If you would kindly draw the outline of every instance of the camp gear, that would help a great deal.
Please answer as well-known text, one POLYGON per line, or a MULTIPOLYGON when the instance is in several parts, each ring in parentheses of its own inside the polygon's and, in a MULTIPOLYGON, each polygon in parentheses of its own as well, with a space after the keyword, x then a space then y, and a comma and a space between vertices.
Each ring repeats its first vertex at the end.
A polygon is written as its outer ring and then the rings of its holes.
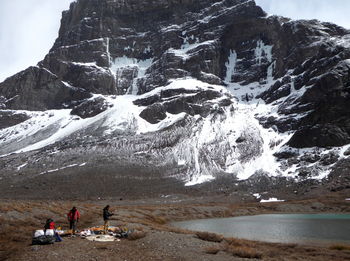
POLYGON ((63 241, 59 234, 57 233, 54 234, 55 240, 55 242, 62 242, 63 241))
POLYGON ((130 234, 135 231, 133 230, 131 230, 125 227, 121 227, 123 228, 120 228, 118 232, 116 233, 116 237, 121 238, 127 238, 129 235, 130 234))
POLYGON ((109 235, 89 235, 91 236, 87 236, 86 239, 90 241, 107 242, 111 242, 116 240, 117 239, 113 236, 109 235))
POLYGON ((91 236, 92 234, 91 230, 87 229, 88 230, 84 230, 79 233, 80 236, 83 237, 91 236))
POLYGON ((34 233, 34 238, 45 235, 44 232, 44 230, 36 230, 34 233))
POLYGON ((48 229, 44 231, 44 235, 53 236, 54 236, 55 232, 54 229, 48 229))
POLYGON ((40 245, 53 244, 56 240, 55 236, 47 235, 41 235, 43 236, 35 237, 32 239, 32 245, 40 245))

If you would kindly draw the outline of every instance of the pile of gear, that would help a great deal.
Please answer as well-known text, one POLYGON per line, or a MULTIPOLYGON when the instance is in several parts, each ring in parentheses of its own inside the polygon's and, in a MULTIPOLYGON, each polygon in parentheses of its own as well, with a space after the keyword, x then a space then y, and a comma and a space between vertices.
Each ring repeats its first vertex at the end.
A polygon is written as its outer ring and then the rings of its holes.
POLYGON ((43 230, 36 230, 33 235, 32 244, 35 245, 52 244, 55 242, 61 242, 62 238, 60 237, 69 235, 73 236, 79 236, 87 239, 91 241, 99 241, 103 242, 119 240, 120 242, 120 238, 126 238, 134 231, 124 227, 115 227, 109 226, 109 222, 110 218, 115 214, 110 212, 109 211, 110 207, 108 204, 103 210, 102 215, 104 222, 104 226, 98 226, 83 230, 79 232, 77 229, 77 224, 80 218, 80 214, 76 207, 72 208, 67 215, 68 220, 70 229, 65 231, 59 227, 55 230, 55 223, 51 218, 47 219, 43 230))
POLYGON ((61 236, 64 235, 64 231, 62 231, 59 227, 56 231, 55 226, 55 224, 52 219, 47 219, 43 230, 36 230, 34 233, 32 240, 32 244, 35 245, 53 244, 55 242, 61 242, 62 240, 61 236))
POLYGON ((103 242, 112 241, 116 241, 114 240, 120 241, 121 238, 127 238, 134 230, 129 229, 126 227, 108 227, 107 232, 106 234, 105 229, 103 226, 96 226, 98 227, 93 227, 82 231, 77 234, 81 236, 81 237, 91 241, 99 241, 103 242))

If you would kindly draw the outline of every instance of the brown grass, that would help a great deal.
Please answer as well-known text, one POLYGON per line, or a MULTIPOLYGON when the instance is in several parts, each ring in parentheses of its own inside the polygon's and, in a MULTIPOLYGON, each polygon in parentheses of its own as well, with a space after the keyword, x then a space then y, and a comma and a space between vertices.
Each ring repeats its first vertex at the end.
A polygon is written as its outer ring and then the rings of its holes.
POLYGON ((209 246, 211 247, 207 247, 204 249, 205 253, 209 254, 213 254, 214 255, 218 253, 221 249, 221 247, 219 246, 209 246))
POLYGON ((146 219, 147 219, 153 223, 159 224, 163 225, 167 223, 167 220, 163 217, 158 216, 150 214, 147 214, 145 215, 146 219))
POLYGON ((194 234, 194 232, 190 230, 186 229, 184 229, 176 227, 172 227, 166 226, 167 227, 163 227, 162 230, 165 231, 171 232, 179 234, 194 234))
POLYGON ((332 250, 337 250, 341 251, 346 250, 350 250, 350 245, 349 245, 335 244, 337 245, 333 245, 328 248, 332 250))
POLYGON ((229 245, 228 248, 225 249, 225 251, 239 257, 244 258, 252 258, 261 259, 262 257, 262 253, 259 252, 253 248, 246 246, 237 246, 229 245))
MULTIPOLYGON (((207 216, 212 217, 230 214, 229 212, 221 211, 206 211, 202 212, 201 208, 197 208, 195 204, 188 204, 179 206, 173 205, 151 206, 145 207, 141 205, 122 206, 121 209, 129 211, 119 214, 117 220, 125 219, 125 224, 132 223, 140 227, 135 230, 140 231, 144 228, 155 230, 195 235, 204 240, 216 242, 222 242, 202 250, 209 254, 214 254, 222 251, 238 257, 251 258, 262 258, 275 261, 284 260, 308 260, 317 261, 340 260, 350 260, 350 246, 344 245, 335 245, 326 248, 301 246, 294 244, 280 244, 257 242, 232 238, 223 238, 222 236, 212 233, 200 233, 167 225, 166 222, 207 216)), ((101 213, 104 203, 88 203, 64 201, 12 201, 0 202, 0 214, 5 214, 0 217, 0 260, 7 257, 11 260, 16 260, 14 256, 8 255, 18 252, 30 244, 33 230, 41 228, 44 224, 46 218, 53 218, 56 224, 62 225, 63 229, 67 228, 68 224, 66 220, 66 215, 73 205, 77 206, 82 215, 82 217, 78 225, 78 229, 86 228, 95 225, 102 224, 101 213), (5 218, 8 211, 18 211, 13 215, 17 215, 24 220, 9 218, 5 218), (47 210, 49 217, 43 215, 47 210)), ((244 207, 237 205, 231 205, 227 207, 232 212, 241 209, 248 210, 250 213, 275 212, 275 205, 267 206, 256 205, 252 204, 245 204, 244 207)), ((143 237, 142 234, 138 235, 134 234, 130 239, 135 240, 143 237), (131 238, 135 235, 135 239, 131 238)), ((209 203, 202 206, 211 206, 209 203)), ((301 204, 301 201, 296 203, 301 204)))
POLYGON ((215 242, 222 242, 224 238, 223 236, 218 234, 206 232, 197 232, 196 235, 198 238, 206 241, 215 242))
POLYGON ((136 231, 132 232, 132 233, 128 235, 128 239, 131 240, 137 240, 145 237, 147 233, 144 231, 136 231))
POLYGON ((242 258, 252 258, 261 259, 263 255, 261 251, 259 250, 256 242, 242 239, 232 238, 225 238, 225 242, 223 245, 223 251, 242 258))
POLYGON ((34 230, 42 228, 47 218, 53 218, 57 226, 62 226, 64 229, 68 227, 68 223, 66 220, 66 215, 73 205, 77 206, 82 215, 82 217, 78 225, 78 229, 88 227, 95 222, 98 217, 99 212, 97 209, 90 208, 82 204, 76 204, 71 202, 31 201, 22 202, 20 201, 10 201, 6 202, 1 202, 0 207, 0 214, 4 213, 6 217, 6 213, 10 211, 18 211, 19 219, 8 218, 0 218, 0 260, 10 258, 20 250, 31 243, 32 237, 34 230), (39 210, 44 213, 35 213, 39 210), (49 213, 46 216, 45 212, 49 213))
POLYGON ((225 243, 226 241, 227 245, 236 246, 244 246, 255 247, 256 245, 257 244, 253 241, 245 240, 246 239, 232 238, 225 238, 225 243))

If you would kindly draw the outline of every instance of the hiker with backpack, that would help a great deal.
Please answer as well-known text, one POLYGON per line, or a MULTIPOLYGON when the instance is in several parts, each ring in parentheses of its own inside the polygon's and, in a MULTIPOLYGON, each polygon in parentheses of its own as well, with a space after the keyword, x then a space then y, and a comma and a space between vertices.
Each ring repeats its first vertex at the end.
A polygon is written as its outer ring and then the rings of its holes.
POLYGON ((80 218, 80 214, 76 207, 73 207, 69 212, 67 215, 68 220, 70 225, 71 234, 74 235, 77 227, 77 224, 80 218))
POLYGON ((109 225, 109 221, 110 217, 114 215, 114 213, 110 213, 109 210, 110 206, 108 205, 103 209, 103 213, 104 227, 104 234, 107 234, 109 225))

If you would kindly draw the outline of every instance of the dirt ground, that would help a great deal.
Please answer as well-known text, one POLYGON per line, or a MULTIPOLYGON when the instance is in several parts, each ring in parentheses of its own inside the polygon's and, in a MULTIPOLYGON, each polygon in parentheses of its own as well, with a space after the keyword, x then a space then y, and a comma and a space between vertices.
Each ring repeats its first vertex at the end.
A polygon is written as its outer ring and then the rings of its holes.
POLYGON ((344 200, 346 195, 337 195, 332 197, 275 203, 255 203, 233 204, 226 199, 199 198, 183 199, 179 198, 153 199, 138 201, 124 201, 117 200, 90 202, 52 201, 34 201, 18 200, 14 201, 4 200, 0 201, 0 260, 24 260, 28 261, 51 260, 124 260, 175 260, 216 260, 220 261, 233 260, 350 260, 350 246, 342 245, 312 246, 293 244, 279 244, 259 242, 230 238, 224 238, 219 235, 205 233, 199 234, 195 232, 172 227, 168 222, 189 219, 215 217, 223 217, 269 213, 350 213, 350 202, 344 200), (111 222, 112 226, 123 226, 145 232, 145 236, 136 240, 123 239, 115 242, 93 242, 77 237, 65 237, 63 242, 43 246, 31 245, 32 232, 36 229, 40 229, 47 218, 53 218, 57 224, 67 228, 65 214, 74 204, 80 210, 82 217, 77 229, 81 229, 102 224, 101 215, 102 208, 107 204, 111 205, 112 209, 116 214, 111 222))

